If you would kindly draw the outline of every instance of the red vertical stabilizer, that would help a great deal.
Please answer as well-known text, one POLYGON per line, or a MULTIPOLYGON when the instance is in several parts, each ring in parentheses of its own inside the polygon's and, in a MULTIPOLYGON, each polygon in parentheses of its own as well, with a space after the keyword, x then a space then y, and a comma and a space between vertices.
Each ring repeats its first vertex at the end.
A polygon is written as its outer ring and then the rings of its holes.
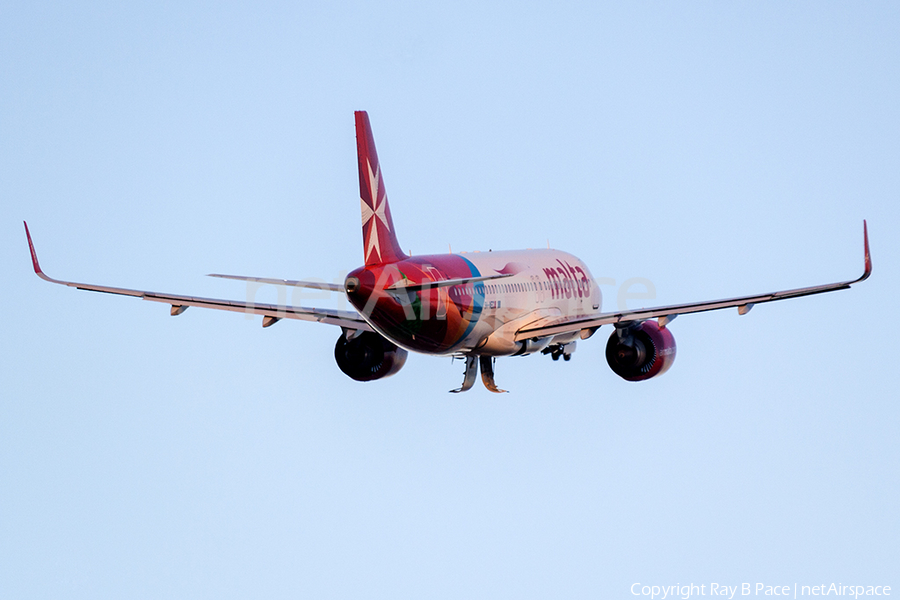
POLYGON ((356 111, 355 117, 357 144, 364 252, 366 266, 400 261, 408 257, 402 252, 397 240, 372 133, 367 113, 363 111, 356 111))

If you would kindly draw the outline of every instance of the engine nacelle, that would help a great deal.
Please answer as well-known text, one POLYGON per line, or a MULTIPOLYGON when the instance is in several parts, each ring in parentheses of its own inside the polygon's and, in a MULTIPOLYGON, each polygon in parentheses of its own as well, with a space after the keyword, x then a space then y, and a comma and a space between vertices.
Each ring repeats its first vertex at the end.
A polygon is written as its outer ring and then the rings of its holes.
POLYGON ((626 335, 620 338, 619 331, 614 332, 610 337, 606 349, 606 355, 609 366, 617 375, 629 381, 643 381, 662 374, 670 368, 676 356, 676 344, 674 338, 668 328, 660 328, 656 321, 644 321, 639 324, 626 330, 626 335))
POLYGON ((365 331, 349 339, 342 334, 337 341, 334 352, 335 359, 341 371, 356 381, 370 381, 380 379, 397 373, 404 365, 408 355, 407 351, 398 347, 377 333, 365 331))

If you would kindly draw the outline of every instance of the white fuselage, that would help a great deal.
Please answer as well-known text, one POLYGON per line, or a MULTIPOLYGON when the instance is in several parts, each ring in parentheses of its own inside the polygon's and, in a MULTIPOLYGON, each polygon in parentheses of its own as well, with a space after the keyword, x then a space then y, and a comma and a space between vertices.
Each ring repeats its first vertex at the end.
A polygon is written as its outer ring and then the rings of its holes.
MULTIPOLYGON (((478 284, 449 288, 450 300, 457 294, 478 293, 477 285, 483 287, 482 309, 475 326, 460 342, 454 353, 465 353, 476 350, 483 355, 506 355, 522 353, 522 346, 514 340, 516 332, 526 326, 536 326, 546 321, 567 317, 576 317, 599 313, 602 303, 601 293, 588 268, 579 258, 567 253, 550 249, 542 250, 508 251, 467 253, 461 256, 471 262, 482 275, 501 273, 515 273, 511 276, 478 284)), ((565 343, 578 337, 578 332, 536 342, 527 352, 535 351, 551 343, 565 343)))

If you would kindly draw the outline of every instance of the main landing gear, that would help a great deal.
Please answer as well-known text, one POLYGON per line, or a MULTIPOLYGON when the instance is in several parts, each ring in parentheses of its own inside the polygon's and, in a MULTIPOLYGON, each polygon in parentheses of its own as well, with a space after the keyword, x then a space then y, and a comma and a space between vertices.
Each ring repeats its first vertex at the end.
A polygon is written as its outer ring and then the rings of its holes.
POLYGON ((540 352, 543 354, 550 354, 553 361, 557 361, 561 357, 566 361, 570 361, 572 353, 575 351, 576 343, 575 341, 564 344, 554 344, 545 348, 540 352))
MULTIPOLYGON (((468 355, 464 357, 465 363, 464 381, 460 388, 454 389, 450 393, 460 393, 470 390, 475 384, 480 366, 482 381, 487 390, 496 393, 506 393, 506 390, 498 388, 494 380, 494 357, 468 355)), ((549 354, 555 362, 561 357, 566 361, 569 361, 576 348, 576 340, 565 343, 556 343, 548 346, 541 351, 542 354, 549 354)))
POLYGON ((451 393, 458 393, 467 391, 473 387, 477 378, 478 367, 480 366, 482 377, 482 381, 486 389, 495 393, 505 393, 508 391, 498 388, 494 381, 493 361, 493 357, 487 356, 482 356, 478 357, 470 355, 465 357, 465 368, 464 381, 461 387, 457 389, 451 390, 451 393))

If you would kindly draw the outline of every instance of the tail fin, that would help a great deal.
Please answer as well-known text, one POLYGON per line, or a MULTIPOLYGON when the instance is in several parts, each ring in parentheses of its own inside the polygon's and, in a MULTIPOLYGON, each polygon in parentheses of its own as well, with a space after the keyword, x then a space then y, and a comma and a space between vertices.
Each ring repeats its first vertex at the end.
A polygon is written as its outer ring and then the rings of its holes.
POLYGON ((368 116, 365 111, 356 111, 355 117, 357 144, 364 252, 366 266, 400 261, 408 257, 401 250, 395 234, 390 210, 368 116))

